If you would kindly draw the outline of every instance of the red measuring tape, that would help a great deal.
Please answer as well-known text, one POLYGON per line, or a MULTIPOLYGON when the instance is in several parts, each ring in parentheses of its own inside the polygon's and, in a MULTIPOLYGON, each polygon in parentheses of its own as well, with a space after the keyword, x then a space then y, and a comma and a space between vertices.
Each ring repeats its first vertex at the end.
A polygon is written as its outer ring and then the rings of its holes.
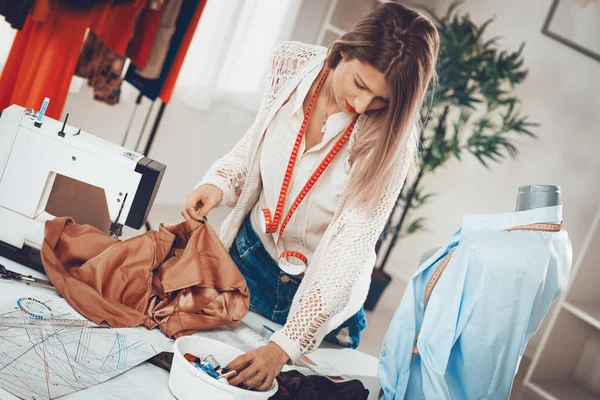
MULTIPOLYGON (((312 96, 299 131, 289 159, 287 168, 284 177, 274 215, 272 215, 271 210, 266 208, 262 210, 263 214, 262 228, 264 233, 275 233, 279 229, 278 243, 289 221, 305 197, 328 167, 350 137, 356 123, 357 117, 352 121, 305 184, 290 207, 282 223, 281 220, 289 192, 294 171, 301 145, 305 134, 306 128, 318 96, 328 74, 330 70, 326 70, 319 82, 312 96)), ((299 259, 306 265, 308 260, 302 253, 295 251, 285 251, 280 256, 280 266, 289 264, 284 258, 291 257, 299 259)), ((294 270, 298 268, 290 268, 294 270)))

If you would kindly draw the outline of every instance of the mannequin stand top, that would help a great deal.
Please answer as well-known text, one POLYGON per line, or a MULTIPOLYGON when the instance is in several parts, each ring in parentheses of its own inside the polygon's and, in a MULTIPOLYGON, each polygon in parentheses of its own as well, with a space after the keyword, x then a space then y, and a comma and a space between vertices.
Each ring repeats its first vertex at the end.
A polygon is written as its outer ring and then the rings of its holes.
POLYGON ((524 211, 539 208, 555 206, 562 204, 561 201, 561 189, 559 186, 549 185, 527 185, 525 186, 520 186, 518 192, 516 207, 515 211, 524 211))
MULTIPOLYGON (((525 185, 519 187, 515 212, 516 211, 524 211, 539 208, 561 205, 561 189, 559 186, 551 185, 525 185)), ((427 250, 420 258, 419 266, 435 253, 440 248, 438 247, 427 250)))

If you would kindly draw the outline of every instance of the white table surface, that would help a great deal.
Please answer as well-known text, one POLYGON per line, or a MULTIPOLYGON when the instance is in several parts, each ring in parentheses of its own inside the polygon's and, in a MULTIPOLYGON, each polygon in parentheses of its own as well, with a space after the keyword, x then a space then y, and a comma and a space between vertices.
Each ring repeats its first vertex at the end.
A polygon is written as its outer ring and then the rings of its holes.
MULTIPOLYGON (((148 363, 143 363, 108 381, 81 391, 72 393, 61 398, 72 400, 81 399, 174 399, 167 385, 169 374, 162 369, 148 363)), ((369 400, 377 399, 380 388, 377 378, 377 358, 355 350, 345 349, 325 343, 308 357, 318 364, 322 360, 333 366, 343 375, 360 380, 370 393, 369 400)), ((10 304, 25 294, 32 296, 38 295, 45 299, 59 298, 59 293, 51 289, 29 286, 17 282, 0 280, 0 304, 10 304)), ((265 318, 250 312, 244 319, 247 324, 258 332, 264 324, 275 330, 280 326, 265 318)), ((45 278, 43 274, 1 257, 0 263, 12 271, 33 275, 34 277, 45 278)), ((0 400, 17 398, 0 388, 0 400)), ((167 340, 157 328, 155 333, 158 340, 167 340)), ((307 370, 299 369, 306 374, 307 370)), ((202 332, 195 333, 201 336, 202 332)))

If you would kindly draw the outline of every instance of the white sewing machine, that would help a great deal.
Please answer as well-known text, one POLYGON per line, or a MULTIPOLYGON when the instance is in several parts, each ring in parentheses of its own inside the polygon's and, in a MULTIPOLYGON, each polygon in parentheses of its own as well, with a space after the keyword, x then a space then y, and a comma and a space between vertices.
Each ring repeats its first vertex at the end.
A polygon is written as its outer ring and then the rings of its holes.
POLYGON ((0 254, 11 259, 11 252, 31 253, 25 258, 34 258, 43 244, 45 221, 60 216, 73 216, 70 211, 79 208, 78 214, 83 216, 82 211, 96 216, 95 221, 106 220, 106 231, 115 237, 121 236, 123 224, 138 230, 144 225, 159 187, 166 167, 160 163, 66 124, 47 117, 39 119, 36 111, 13 105, 0 113, 0 254), (86 191, 95 195, 93 200, 79 196, 86 191))

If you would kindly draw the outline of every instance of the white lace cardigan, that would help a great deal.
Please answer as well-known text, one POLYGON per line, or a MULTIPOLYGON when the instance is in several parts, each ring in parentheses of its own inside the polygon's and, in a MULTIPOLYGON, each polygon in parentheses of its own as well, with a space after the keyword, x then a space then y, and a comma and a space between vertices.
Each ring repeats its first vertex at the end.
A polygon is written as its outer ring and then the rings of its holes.
MULTIPOLYGON (((374 248, 404 182, 413 154, 415 135, 413 131, 409 139, 414 144, 405 146, 401 156, 397 159, 392 178, 387 185, 376 209, 368 212, 341 199, 337 210, 317 249, 294 298, 287 321, 283 328, 272 335, 271 340, 280 346, 294 363, 304 353, 309 353, 318 347, 325 335, 340 325, 363 306, 370 284, 370 275, 376 260, 374 248)), ((261 192, 260 157, 264 134, 274 115, 284 103, 305 75, 326 57, 327 48, 295 42, 286 42, 275 49, 271 61, 267 84, 258 114, 253 124, 242 138, 230 152, 215 162, 196 187, 206 184, 216 185, 224 192, 220 205, 234 208, 221 227, 220 238, 226 248, 230 248, 243 221, 257 201, 261 192)), ((359 132, 363 115, 358 120, 349 142, 350 147, 359 132)))

